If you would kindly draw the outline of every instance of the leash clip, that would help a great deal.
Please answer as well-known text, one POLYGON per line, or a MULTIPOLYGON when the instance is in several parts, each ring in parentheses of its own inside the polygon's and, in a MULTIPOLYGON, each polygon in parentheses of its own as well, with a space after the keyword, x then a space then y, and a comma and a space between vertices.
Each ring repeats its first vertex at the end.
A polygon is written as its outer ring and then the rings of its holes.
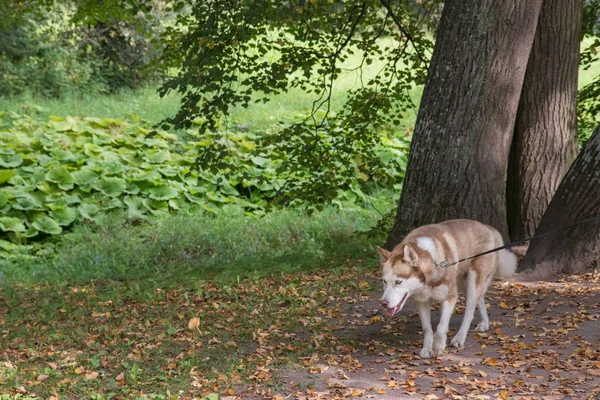
POLYGON ((447 261, 443 261, 439 263, 439 264, 434 261, 434 264, 436 267, 445 268, 451 265, 451 263, 447 261))

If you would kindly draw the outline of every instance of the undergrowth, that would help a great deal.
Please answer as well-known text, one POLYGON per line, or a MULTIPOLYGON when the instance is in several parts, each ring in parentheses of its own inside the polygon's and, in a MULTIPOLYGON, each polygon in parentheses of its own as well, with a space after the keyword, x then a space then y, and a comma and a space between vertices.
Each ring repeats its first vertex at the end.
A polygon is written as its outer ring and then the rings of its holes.
MULTIPOLYGON (((175 281, 187 279, 191 276, 233 280, 252 275, 269 275, 293 272, 302 269, 318 267, 331 260, 354 258, 371 246, 372 239, 368 239, 361 233, 370 229, 380 216, 375 208, 328 208, 308 216, 304 211, 288 209, 274 211, 261 218, 247 216, 239 207, 231 207, 216 215, 202 214, 183 214, 142 221, 129 220, 117 213, 109 214, 97 223, 78 223, 72 231, 63 235, 52 250, 34 255, 26 254, 5 262, 0 268, 4 283, 80 283, 92 280, 112 279, 116 280, 146 278, 175 281)), ((386 209, 393 201, 388 193, 373 199, 376 209, 386 209)))

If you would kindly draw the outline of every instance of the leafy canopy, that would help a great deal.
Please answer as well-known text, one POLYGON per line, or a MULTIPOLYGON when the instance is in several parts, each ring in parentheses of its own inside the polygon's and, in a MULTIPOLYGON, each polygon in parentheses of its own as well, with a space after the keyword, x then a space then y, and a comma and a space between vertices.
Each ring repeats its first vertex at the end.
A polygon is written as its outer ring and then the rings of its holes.
MULTIPOLYGON (((280 158, 279 171, 286 171, 287 178, 282 192, 287 194, 286 202, 302 199, 318 204, 333 198, 337 189, 345 189, 359 176, 384 167, 373 151, 381 137, 377 130, 394 130, 400 123, 402 115, 414 107, 408 91, 416 85, 423 84, 432 47, 431 32, 440 3, 434 0, 417 3, 382 0, 316 0, 283 2, 276 0, 201 0, 188 5, 182 1, 175 2, 173 8, 179 13, 175 24, 167 30, 164 40, 167 44, 163 59, 166 67, 179 72, 161 88, 161 95, 173 90, 183 93, 181 109, 169 122, 179 127, 198 121, 201 133, 219 130, 234 106, 248 107, 254 102, 267 102, 275 95, 291 88, 298 88, 314 96, 314 103, 300 121, 266 135, 258 142, 259 147, 280 158), (357 83, 349 93, 341 110, 332 110, 335 81, 345 74, 354 74, 357 83), (294 177, 293 171, 311 169, 311 177, 294 177), (356 65, 348 65, 349 60, 357 55, 361 61, 356 65)), ((218 163, 219 156, 203 163, 203 169, 218 163)), ((225 153, 227 148, 213 148, 213 154, 225 153)))

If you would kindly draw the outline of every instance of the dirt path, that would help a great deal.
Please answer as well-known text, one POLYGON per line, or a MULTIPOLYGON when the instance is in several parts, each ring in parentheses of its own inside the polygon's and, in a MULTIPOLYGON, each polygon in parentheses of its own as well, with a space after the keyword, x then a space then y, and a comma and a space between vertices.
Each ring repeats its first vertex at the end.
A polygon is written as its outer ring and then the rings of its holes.
MULTIPOLYGON (((360 397, 378 399, 469 399, 600 399, 600 285, 597 273, 583 277, 568 278, 557 283, 495 283, 488 293, 487 302, 490 306, 491 327, 489 332, 477 334, 471 330, 464 349, 448 348, 445 356, 434 360, 421 360, 417 354, 422 344, 421 326, 414 304, 410 301, 401 312, 388 321, 376 301, 377 293, 364 294, 348 301, 340 306, 342 323, 332 327, 330 334, 325 334, 320 344, 321 351, 302 361, 307 367, 297 370, 280 371, 277 375, 283 386, 272 390, 272 398, 323 399, 360 397)), ((458 308, 451 321, 449 340, 460 325, 463 301, 459 301, 458 308)), ((439 317, 437 310, 432 315, 434 325, 439 317)))

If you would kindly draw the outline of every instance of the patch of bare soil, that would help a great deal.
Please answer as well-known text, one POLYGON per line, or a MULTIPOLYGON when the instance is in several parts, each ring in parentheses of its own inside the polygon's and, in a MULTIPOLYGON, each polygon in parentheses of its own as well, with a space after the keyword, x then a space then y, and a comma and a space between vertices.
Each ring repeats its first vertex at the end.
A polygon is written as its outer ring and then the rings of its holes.
MULTIPOLYGON (((403 310, 391 319, 386 318, 377 302, 378 293, 364 294, 341 305, 341 323, 333 327, 313 356, 303 361, 305 368, 278 372, 277 376, 282 385, 269 395, 275 399, 335 399, 354 398, 387 399, 594 399, 600 398, 600 292, 599 273, 576 277, 568 277, 556 282, 519 283, 495 282, 486 296, 491 322, 490 330, 485 333, 470 332, 465 347, 460 349, 448 347, 445 355, 435 360, 422 360, 418 355, 423 339, 419 318, 413 302, 409 302, 403 310)), ((463 299, 459 304, 451 321, 448 343, 461 324, 463 299)), ((439 311, 432 311, 432 322, 436 325, 439 311)), ((477 312, 472 327, 478 323, 477 312)))

